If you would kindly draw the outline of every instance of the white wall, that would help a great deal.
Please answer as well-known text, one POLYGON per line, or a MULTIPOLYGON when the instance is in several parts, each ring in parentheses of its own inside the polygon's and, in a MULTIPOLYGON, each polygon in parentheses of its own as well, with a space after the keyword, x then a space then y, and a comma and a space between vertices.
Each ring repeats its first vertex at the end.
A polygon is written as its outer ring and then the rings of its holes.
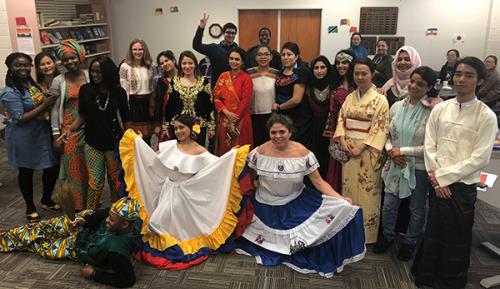
MULTIPOLYGON (((494 0, 491 2, 490 17, 489 28, 486 41, 486 46, 485 55, 495 55, 500 58, 500 0, 494 0)), ((497 69, 500 73, 500 65, 497 65, 497 69)))
MULTIPOLYGON (((156 0, 141 1, 131 0, 116 0, 111 2, 114 54, 117 61, 123 58, 131 40, 137 36, 148 42, 153 58, 160 50, 171 49, 178 55, 182 50, 192 49, 191 42, 201 15, 206 12, 210 15, 209 24, 216 22, 222 24, 230 21, 238 24, 238 9, 322 9, 321 45, 320 52, 331 59, 337 51, 347 47, 349 42, 349 33, 341 26, 339 34, 327 34, 327 25, 339 25, 340 18, 350 18, 352 26, 359 26, 359 8, 363 6, 399 6, 399 11, 397 36, 406 36, 406 45, 412 45, 419 51, 425 64, 437 69, 445 62, 446 51, 451 48, 457 48, 464 55, 484 56, 486 50, 488 29, 493 27, 490 23, 490 7, 493 1, 497 8, 499 0, 482 1, 470 0, 353 0, 348 2, 337 0, 271 0, 213 0, 209 1, 193 0, 176 0, 172 1, 156 0), (455 45, 452 40, 455 33, 465 34, 465 43, 455 45), (438 35, 426 37, 425 30, 432 27, 438 28, 438 35), (164 16, 154 16, 154 9, 160 7, 164 9, 164 16), (179 13, 168 13, 169 6, 179 6, 179 13)), ((204 42, 219 42, 214 40, 205 32, 204 42)), ((499 36, 500 25, 496 25, 496 36, 490 34, 490 38, 499 36)), ((496 12, 496 17, 500 17, 500 12, 496 12)), ((500 46, 493 43, 496 48, 500 46)))
POLYGON ((7 21, 7 14, 6 9, 5 0, 0 0, 0 59, 2 60, 0 63, 0 89, 4 87, 5 76, 7 71, 7 69, 3 63, 5 59, 11 52, 11 43, 8 24, 7 21))

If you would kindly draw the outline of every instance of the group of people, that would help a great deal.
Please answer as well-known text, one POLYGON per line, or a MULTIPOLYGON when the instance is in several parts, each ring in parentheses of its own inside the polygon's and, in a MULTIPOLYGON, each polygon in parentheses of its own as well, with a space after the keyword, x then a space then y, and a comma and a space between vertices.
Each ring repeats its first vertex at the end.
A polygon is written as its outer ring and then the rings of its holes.
MULTIPOLYGON (((35 57, 36 81, 30 77, 32 58, 16 51, 7 57, 6 87, 0 96, 7 115, 6 141, 9 164, 19 170, 19 186, 26 204, 26 219, 34 224, 0 232, 0 251, 27 250, 56 258, 45 252, 47 239, 65 252, 57 258, 87 259, 78 257, 88 244, 74 242, 85 234, 87 242, 96 242, 111 253, 85 263, 110 267, 115 274, 129 274, 113 253, 125 255, 132 251, 135 258, 163 269, 183 269, 206 260, 212 251, 227 252, 234 251, 253 256, 264 265, 284 264, 300 272, 315 272, 330 278, 345 265, 362 259, 369 243, 377 254, 383 254, 397 239, 397 222, 402 223, 402 240, 398 253, 399 260, 409 261, 419 245, 412 270, 416 284, 446 288, 463 288, 466 283, 476 196, 475 187, 481 169, 488 164, 497 130, 497 119, 492 110, 500 100, 496 56, 488 56, 484 62, 474 57, 459 58, 458 50, 448 50, 448 60, 441 70, 442 78, 455 86, 456 98, 443 101, 434 89, 438 73, 423 64, 418 51, 410 46, 401 46, 392 59, 385 40, 378 40, 376 57, 370 60, 359 33, 352 34, 350 47, 337 53, 332 64, 326 56, 318 56, 308 64, 301 59, 299 45, 286 42, 279 53, 269 47, 270 29, 259 30, 259 44, 245 51, 234 42, 238 27, 228 22, 222 30, 225 39, 218 44, 203 44, 201 39, 209 17, 203 14, 193 39, 193 49, 210 58, 210 81, 200 72, 198 60, 192 51, 183 51, 177 59, 169 49, 157 55, 157 74, 147 44, 138 38, 131 42, 124 61, 118 66, 108 57, 92 59, 88 71, 81 68, 85 61, 84 49, 74 40, 63 40, 54 52, 66 71, 59 75, 53 55, 43 52, 35 57), (43 208, 59 212, 62 208, 52 200, 52 192, 59 177, 63 193, 69 194, 80 217, 42 221, 33 200, 33 170, 43 169, 43 208), (44 233, 45 221, 58 227, 83 227, 78 234, 65 234, 64 242, 44 233), (99 210, 106 177, 109 183, 112 206, 110 213, 99 210), (24 240, 28 229, 43 237, 24 240), (430 211, 426 218, 427 199, 430 211), (93 231, 84 229, 91 223, 93 231)), ((135 277, 120 283, 96 269, 83 267, 82 276, 116 286, 131 286, 135 277)))

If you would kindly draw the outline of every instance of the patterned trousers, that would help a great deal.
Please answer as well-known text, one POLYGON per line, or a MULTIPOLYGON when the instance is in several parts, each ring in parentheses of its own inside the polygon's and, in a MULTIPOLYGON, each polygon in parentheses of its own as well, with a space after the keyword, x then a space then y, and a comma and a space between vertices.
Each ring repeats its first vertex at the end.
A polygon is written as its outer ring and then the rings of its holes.
MULTIPOLYGON (((43 257, 53 259, 76 259, 74 247, 77 238, 78 230, 74 230, 70 224, 70 220, 65 216, 61 216, 21 226, 0 233, 0 252, 25 251, 36 253, 43 257)), ((85 210, 76 215, 85 216, 94 212, 91 210, 85 210)))
POLYGON ((119 166, 118 161, 114 156, 112 150, 108 151, 103 151, 96 149, 85 143, 84 152, 89 178, 89 188, 87 196, 87 209, 93 209, 99 207, 102 193, 104 186, 106 175, 105 173, 107 173, 108 182, 110 190, 110 199, 112 203, 118 199, 118 193, 116 188, 116 184, 118 176, 118 170, 119 166))

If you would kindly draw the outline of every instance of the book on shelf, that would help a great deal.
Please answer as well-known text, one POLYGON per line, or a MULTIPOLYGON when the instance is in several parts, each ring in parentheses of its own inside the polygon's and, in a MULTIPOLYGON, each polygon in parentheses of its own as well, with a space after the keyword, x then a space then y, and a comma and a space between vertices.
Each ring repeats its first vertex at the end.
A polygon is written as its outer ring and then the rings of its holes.
POLYGON ((40 36, 41 42, 45 45, 50 45, 51 43, 48 32, 46 31, 40 31, 40 36))
POLYGON ((59 25, 61 23, 58 20, 54 19, 46 19, 43 26, 46 27, 51 27, 59 25))
POLYGON ((53 32, 53 33, 58 40, 62 40, 65 39, 61 33, 62 32, 56 31, 53 32))
POLYGON ((61 33, 63 37, 63 39, 67 39, 71 38, 71 36, 69 32, 65 30, 61 31, 61 33))
POLYGON ((54 43, 52 44, 56 44, 60 43, 60 41, 52 32, 49 32, 47 33, 50 40, 50 42, 54 43))

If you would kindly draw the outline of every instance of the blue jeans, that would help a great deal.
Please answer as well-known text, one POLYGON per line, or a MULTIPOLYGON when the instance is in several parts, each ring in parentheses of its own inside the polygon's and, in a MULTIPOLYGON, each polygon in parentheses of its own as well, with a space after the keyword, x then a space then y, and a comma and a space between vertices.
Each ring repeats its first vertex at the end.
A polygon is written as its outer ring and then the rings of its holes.
MULTIPOLYGON (((408 245, 414 247, 422 236, 425 222, 425 212, 427 195, 430 187, 430 184, 427 178, 427 172, 423 170, 415 170, 416 184, 415 189, 413 189, 410 198, 409 206, 410 212, 410 218, 406 234, 403 235, 403 241, 408 245)), ((395 235, 395 228, 398 211, 401 201, 398 197, 390 193, 385 193, 384 202, 382 212, 382 218, 383 236, 388 240, 393 240, 395 235)))

